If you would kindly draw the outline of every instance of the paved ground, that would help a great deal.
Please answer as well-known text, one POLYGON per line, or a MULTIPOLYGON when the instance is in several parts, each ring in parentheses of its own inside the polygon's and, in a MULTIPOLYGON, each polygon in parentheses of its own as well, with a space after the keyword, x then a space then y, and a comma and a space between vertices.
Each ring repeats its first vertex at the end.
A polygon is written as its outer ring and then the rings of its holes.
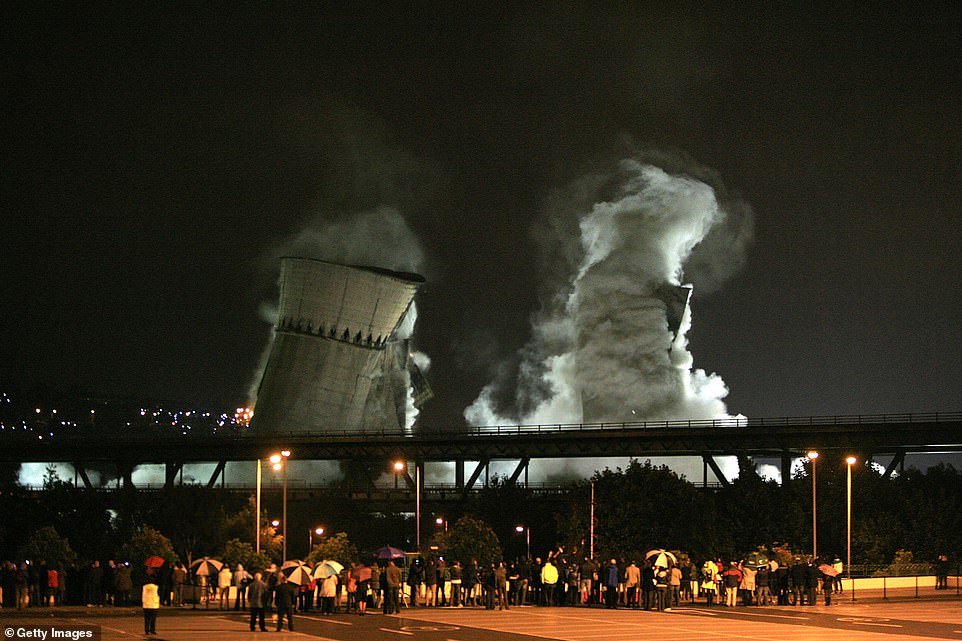
POLYGON ((31 609, 23 613, 0 609, 0 627, 5 638, 47 640, 33 631, 73 632, 75 640, 84 629, 99 632, 99 641, 122 641, 149 638, 171 641, 261 641, 272 638, 341 641, 529 641, 536 638, 563 641, 619 641, 629 639, 666 641, 683 638, 688 641, 755 639, 786 641, 894 641, 902 639, 962 639, 962 598, 871 600, 841 603, 830 607, 705 608, 703 604, 687 605, 662 613, 619 609, 614 611, 597 608, 514 608, 504 612, 472 608, 404 609, 401 615, 387 616, 374 612, 365 617, 341 614, 325 618, 313 613, 295 614, 295 632, 276 633, 271 622, 268 633, 250 633, 244 613, 162 608, 155 637, 144 637, 142 618, 138 609, 105 608, 92 610, 83 608, 31 609))

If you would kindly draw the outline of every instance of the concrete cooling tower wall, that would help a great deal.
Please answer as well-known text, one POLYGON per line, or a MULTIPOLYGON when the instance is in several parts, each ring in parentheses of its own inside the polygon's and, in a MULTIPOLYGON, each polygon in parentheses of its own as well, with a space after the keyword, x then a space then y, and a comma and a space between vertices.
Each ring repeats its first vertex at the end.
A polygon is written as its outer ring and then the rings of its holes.
POLYGON ((303 258, 283 258, 281 269, 279 318, 271 351, 259 388, 252 426, 258 433, 323 432, 404 432, 407 388, 410 384, 407 340, 397 340, 395 333, 418 288, 425 281, 421 276, 369 267, 349 266, 303 258))

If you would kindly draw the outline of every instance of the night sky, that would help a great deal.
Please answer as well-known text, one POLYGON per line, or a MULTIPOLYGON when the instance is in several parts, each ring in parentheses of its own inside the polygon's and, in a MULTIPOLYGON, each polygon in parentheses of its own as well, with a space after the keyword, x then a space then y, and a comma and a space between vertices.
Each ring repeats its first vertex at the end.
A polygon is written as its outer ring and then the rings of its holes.
POLYGON ((657 152, 711 168, 753 211, 754 235, 741 270, 712 292, 695 287, 690 345, 695 367, 719 374, 729 386, 728 409, 750 417, 958 411, 962 363, 962 51, 953 6, 890 4, 814 13, 792 3, 626 3, 633 8, 607 12, 590 3, 453 4, 415 4, 392 8, 318 8, 319 3, 214 5, 126 5, 116 10, 63 3, 5 3, 0 7, 2 272, 2 381, 113 396, 241 405, 271 332, 262 310, 276 299, 277 256, 302 230, 388 206, 403 216, 424 252, 415 345, 432 359, 427 376, 436 393, 420 419, 435 426, 462 425, 462 410, 529 339, 531 314, 539 308, 541 213, 567 184, 634 151, 657 152))

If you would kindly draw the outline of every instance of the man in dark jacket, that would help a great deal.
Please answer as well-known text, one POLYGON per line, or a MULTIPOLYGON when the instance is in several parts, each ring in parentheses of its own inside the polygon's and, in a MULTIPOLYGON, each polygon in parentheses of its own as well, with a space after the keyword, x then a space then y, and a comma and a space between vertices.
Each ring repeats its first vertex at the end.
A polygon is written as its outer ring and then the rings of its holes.
POLYGON ((816 605, 817 592, 819 579, 821 573, 817 568, 817 562, 814 560, 805 565, 806 575, 806 581, 805 585, 807 590, 808 598, 808 605, 812 606, 816 605))
POLYGON ((296 586, 287 581, 287 577, 282 573, 278 573, 277 578, 277 584, 274 590, 275 594, 275 603, 277 610, 277 624, 276 631, 280 632, 282 630, 284 617, 287 617, 289 631, 294 631, 293 616, 293 607, 295 599, 297 595, 296 586))
POLYGON ((791 586, 793 599, 792 606, 804 605, 805 597, 807 590, 807 565, 798 559, 791 569, 790 574, 791 586))
POLYGON ((617 599, 617 590, 619 582, 620 574, 616 559, 612 558, 604 572, 605 598, 605 607, 608 609, 616 609, 617 599))

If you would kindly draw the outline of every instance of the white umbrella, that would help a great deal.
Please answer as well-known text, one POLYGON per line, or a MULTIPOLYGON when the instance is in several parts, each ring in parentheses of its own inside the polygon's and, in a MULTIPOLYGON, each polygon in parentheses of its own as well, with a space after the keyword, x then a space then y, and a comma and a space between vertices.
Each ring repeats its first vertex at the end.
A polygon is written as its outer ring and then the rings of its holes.
POLYGON ((652 562, 653 565, 657 567, 667 568, 677 564, 677 560, 673 553, 662 549, 653 549, 646 553, 646 561, 652 562))
POLYGON ((307 584, 312 580, 311 569, 309 566, 300 561, 286 561, 282 566, 281 571, 287 578, 289 582, 299 585, 307 584))
POLYGON ((224 564, 220 561, 208 557, 204 557, 191 563, 191 568, 196 576, 209 576, 216 575, 222 568, 224 564))
POLYGON ((316 566, 314 570, 314 579, 323 579, 340 574, 344 569, 342 564, 332 560, 326 560, 316 566))

